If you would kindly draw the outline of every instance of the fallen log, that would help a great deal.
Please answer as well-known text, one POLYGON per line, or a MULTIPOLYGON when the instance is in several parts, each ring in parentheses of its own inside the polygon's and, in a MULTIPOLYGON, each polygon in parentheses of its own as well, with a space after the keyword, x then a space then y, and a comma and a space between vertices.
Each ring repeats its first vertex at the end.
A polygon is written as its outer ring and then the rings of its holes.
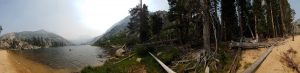
POLYGON ((148 52, 161 66, 167 71, 165 72, 172 73, 177 73, 175 72, 162 62, 156 57, 152 54, 153 53, 148 52))
POLYGON ((254 73, 258 67, 267 57, 271 52, 273 48, 273 46, 272 46, 270 47, 269 47, 267 51, 262 54, 258 59, 259 60, 254 61, 256 62, 254 63, 243 72, 244 73, 254 73))
POLYGON ((238 42, 232 42, 229 44, 231 48, 240 48, 247 49, 256 48, 260 48, 269 47, 270 45, 271 44, 263 43, 255 43, 241 42, 242 43, 238 42))
POLYGON ((118 61, 112 64, 116 64, 121 62, 135 55, 135 53, 128 56, 129 57, 123 58, 123 59, 118 61))

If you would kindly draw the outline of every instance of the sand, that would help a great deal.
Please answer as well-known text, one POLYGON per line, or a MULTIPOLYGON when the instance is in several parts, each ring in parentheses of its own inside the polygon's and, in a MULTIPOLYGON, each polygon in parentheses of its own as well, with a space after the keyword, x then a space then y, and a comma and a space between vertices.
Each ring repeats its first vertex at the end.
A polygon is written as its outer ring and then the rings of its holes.
POLYGON ((16 70, 16 68, 11 64, 9 60, 7 51, 5 50, 0 50, 0 73, 17 73, 16 70))
POLYGON ((256 73, 294 73, 296 72, 286 66, 284 63, 280 62, 281 57, 282 53, 287 51, 288 49, 292 47, 294 50, 298 52, 295 56, 294 58, 293 56, 294 61, 300 66, 300 36, 295 36, 295 41, 292 41, 292 38, 287 39, 284 41, 283 42, 285 43, 278 46, 276 46, 270 54, 257 70, 256 73))
MULTIPOLYGON (((287 39, 284 41, 281 42, 284 44, 279 44, 279 45, 274 47, 273 50, 265 60, 260 66, 255 73, 296 73, 296 72, 286 66, 284 63, 280 62, 281 57, 282 53, 287 51, 288 49, 292 47, 294 50, 298 52, 293 58, 296 63, 300 66, 300 36, 295 36, 295 41, 292 41, 292 38, 287 39)), ((253 49, 251 50, 247 50, 243 51, 242 58, 240 62, 241 66, 242 67, 239 67, 238 73, 242 73, 246 67, 243 67, 248 63, 250 63, 250 65, 255 62, 260 55, 266 50, 264 49, 253 49)))
POLYGON ((45 65, 33 61, 17 55, 9 52, 10 51, 4 50, 0 50, 0 73, 69 73, 72 71, 65 69, 55 69, 45 65))
POLYGON ((258 49, 251 49, 243 50, 242 52, 241 59, 239 63, 240 63, 240 65, 237 71, 237 73, 241 73, 248 67, 256 61, 259 57, 261 55, 268 49, 264 48, 260 48, 258 49))

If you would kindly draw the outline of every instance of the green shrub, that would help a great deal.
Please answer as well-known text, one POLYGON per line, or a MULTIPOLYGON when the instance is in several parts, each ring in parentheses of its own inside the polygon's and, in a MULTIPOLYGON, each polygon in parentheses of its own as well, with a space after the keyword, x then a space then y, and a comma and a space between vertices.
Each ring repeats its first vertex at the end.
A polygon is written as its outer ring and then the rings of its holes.
POLYGON ((90 66, 86 67, 80 72, 83 73, 97 73, 93 71, 95 70, 90 66))
POLYGON ((148 53, 148 52, 146 47, 139 45, 140 46, 135 46, 134 48, 134 52, 140 57, 144 57, 149 54, 148 53))
MULTIPOLYGON (((141 64, 136 61, 136 57, 131 57, 134 59, 129 59, 123 60, 123 61, 116 64, 114 64, 116 61, 114 60, 110 60, 106 61, 106 62, 103 66, 92 68, 94 67, 87 67, 82 70, 81 73, 131 73, 131 71, 133 71, 137 69, 137 67, 141 66, 141 64)), ((117 60, 117 61, 122 60, 120 59, 117 60)))
POLYGON ((164 70, 156 60, 149 54, 147 55, 145 55, 142 60, 142 62, 145 66, 147 71, 147 73, 166 73, 164 70))
POLYGON ((177 57, 179 56, 179 51, 180 53, 179 49, 172 47, 164 50, 161 50, 162 53, 159 57, 164 63, 168 64, 172 63, 170 62, 172 61, 177 57))

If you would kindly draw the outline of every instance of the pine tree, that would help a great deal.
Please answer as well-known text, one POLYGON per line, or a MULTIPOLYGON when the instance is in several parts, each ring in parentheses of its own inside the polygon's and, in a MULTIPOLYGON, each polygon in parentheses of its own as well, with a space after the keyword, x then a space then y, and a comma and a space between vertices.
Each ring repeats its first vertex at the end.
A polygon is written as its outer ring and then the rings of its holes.
POLYGON ((140 10, 139 5, 137 5, 137 6, 129 10, 130 16, 131 14, 130 22, 128 22, 128 26, 127 27, 129 30, 129 34, 132 35, 137 34, 137 33, 139 29, 138 28, 139 26, 138 21, 139 23, 138 16, 139 11, 141 11, 141 8, 140 10))
POLYGON ((154 13, 154 14, 150 16, 152 21, 151 22, 152 33, 153 35, 157 35, 158 34, 159 35, 162 28, 163 22, 162 23, 162 18, 158 12, 154 13))
POLYGON ((282 8, 283 6, 282 10, 284 13, 283 12, 284 18, 283 16, 284 22, 283 22, 285 25, 286 29, 286 33, 292 34, 290 33, 292 33, 292 29, 288 29, 288 28, 292 28, 293 24, 292 26, 292 22, 294 19, 293 15, 294 17, 294 10, 290 8, 290 5, 287 0, 281 0, 282 8))
POLYGON ((269 27, 269 29, 268 29, 271 35, 269 36, 276 37, 277 37, 277 30, 276 32, 277 28, 276 30, 274 20, 274 14, 273 16, 274 12, 273 7, 274 4, 271 2, 275 0, 265 0, 266 2, 266 6, 267 12, 266 10, 267 14, 267 24, 269 27))
POLYGON ((141 43, 147 43, 145 42, 149 41, 150 37, 150 31, 149 18, 149 14, 148 7, 144 4, 142 8, 142 12, 140 12, 140 24, 141 22, 139 29, 140 27, 139 32, 139 36, 141 43))
POLYGON ((237 16, 236 9, 235 0, 222 0, 221 3, 221 11, 222 27, 223 32, 222 33, 224 34, 220 35, 224 38, 222 39, 226 41, 234 40, 234 38, 238 38, 239 36, 235 34, 240 34, 238 33, 240 32, 235 30, 239 30, 238 24, 237 21, 237 16))
POLYGON ((138 5, 134 8, 133 8, 129 11, 131 16, 133 17, 130 18, 130 22, 127 24, 129 24, 128 29, 129 27, 129 33, 132 35, 139 35, 140 42, 143 43, 147 42, 149 40, 150 34, 149 16, 149 12, 147 6, 144 4, 142 7, 138 5))
POLYGON ((0 28, 0 34, 2 30, 3 30, 1 25, 0 28))
POLYGON ((236 0, 237 2, 237 7, 238 11, 237 9, 238 13, 237 12, 238 16, 238 22, 240 30, 240 35, 241 37, 246 36, 250 37, 249 36, 250 34, 253 38, 252 34, 253 35, 250 24, 252 23, 249 23, 251 18, 249 18, 250 13, 249 13, 251 9, 251 0, 236 0))
POLYGON ((188 19, 190 15, 188 13, 188 0, 168 0, 170 6, 168 18, 173 24, 174 22, 175 31, 176 33, 174 34, 178 34, 178 37, 181 44, 185 44, 187 42, 189 30, 189 25, 190 27, 188 19))

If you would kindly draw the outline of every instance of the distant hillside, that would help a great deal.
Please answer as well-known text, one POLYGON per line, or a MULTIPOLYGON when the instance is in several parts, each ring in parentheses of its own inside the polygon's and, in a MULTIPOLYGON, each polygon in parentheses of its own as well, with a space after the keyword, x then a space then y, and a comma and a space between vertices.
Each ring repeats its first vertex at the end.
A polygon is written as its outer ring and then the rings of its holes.
POLYGON ((56 34, 48 32, 44 30, 40 30, 36 31, 29 31, 19 32, 9 33, 4 35, 0 37, 0 47, 3 48, 23 49, 30 49, 46 47, 46 48, 49 47, 61 46, 72 45, 72 43, 60 36, 56 34))
MULTIPOLYGON (((123 31, 123 32, 129 29, 127 29, 128 23, 130 20, 131 16, 128 16, 126 17, 120 21, 115 24, 102 35, 95 38, 90 42, 87 44, 93 44, 98 41, 104 40, 106 38, 111 37, 123 31)), ((165 18, 167 14, 167 12, 165 11, 158 11, 156 12, 151 12, 150 15, 151 15, 155 13, 159 13, 161 17, 165 18)))
POLYGON ((120 21, 116 23, 110 28, 102 35, 96 37, 86 44, 91 44, 89 45, 93 44, 98 40, 103 40, 105 38, 110 37, 118 33, 127 29, 128 23, 130 20, 129 20, 131 16, 128 16, 126 17, 120 21))
POLYGON ((296 26, 295 30, 297 34, 300 34, 300 19, 295 20, 293 23, 295 24, 293 25, 297 25, 296 26))
POLYGON ((298 19, 294 21, 295 26, 296 25, 300 25, 300 19, 298 19))

